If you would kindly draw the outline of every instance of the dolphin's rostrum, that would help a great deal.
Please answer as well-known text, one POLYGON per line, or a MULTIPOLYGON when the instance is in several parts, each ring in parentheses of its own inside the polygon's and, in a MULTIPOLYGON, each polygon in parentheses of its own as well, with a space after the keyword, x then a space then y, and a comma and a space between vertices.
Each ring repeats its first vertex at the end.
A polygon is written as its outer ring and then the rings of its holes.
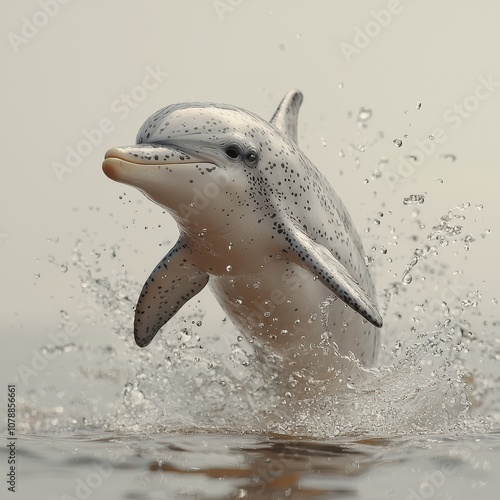
POLYGON ((234 106, 208 103, 186 103, 167 106, 151 116, 140 129, 135 146, 113 148, 107 152, 102 170, 111 179, 134 186, 170 213, 178 224, 180 236, 176 244, 154 269, 143 287, 135 312, 134 336, 137 344, 144 348, 185 303, 209 284, 226 313, 258 349, 264 347, 274 353, 286 372, 324 378, 336 362, 319 347, 327 338, 341 355, 354 354, 364 365, 371 365, 375 359, 382 320, 375 303, 375 290, 365 263, 362 244, 345 207, 328 182, 297 146, 297 120, 303 94, 293 89, 283 99, 269 123, 254 114, 234 106))

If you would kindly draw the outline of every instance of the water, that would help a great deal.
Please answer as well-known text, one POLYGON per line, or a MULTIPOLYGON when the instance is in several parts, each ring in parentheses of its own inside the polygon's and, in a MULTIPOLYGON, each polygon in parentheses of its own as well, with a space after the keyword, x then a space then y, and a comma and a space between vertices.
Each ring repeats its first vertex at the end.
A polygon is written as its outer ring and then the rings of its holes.
POLYGON ((469 498, 496 498, 499 483, 494 466, 500 452, 500 434, 484 434, 455 437, 439 435, 417 435, 382 437, 339 437, 332 439, 314 439, 308 436, 264 435, 249 435, 218 433, 135 434, 117 433, 104 433, 97 428, 83 433, 73 433, 69 435, 36 435, 23 438, 24 451, 18 456, 23 465, 21 498, 185 499, 260 498, 268 499, 383 498, 469 498))
MULTIPOLYGON (((133 305, 142 284, 129 277, 125 261, 120 272, 110 272, 121 258, 125 242, 108 247, 84 229, 74 242, 60 241, 59 255, 47 257, 59 274, 76 276, 79 285, 74 298, 80 303, 71 311, 61 310, 59 326, 44 334, 49 340, 40 350, 35 372, 19 372, 17 383, 30 390, 20 391, 17 401, 18 498, 52 499, 295 498, 492 498, 497 498, 500 482, 497 471, 500 465, 500 340, 495 299, 486 303, 481 290, 461 269, 477 241, 487 238, 492 231, 475 220, 476 212, 484 206, 465 201, 425 223, 420 212, 428 197, 400 197, 405 216, 396 220, 397 207, 378 207, 365 228, 371 242, 366 261, 376 277, 385 324, 378 368, 364 369, 351 357, 344 360, 350 372, 332 374, 337 389, 333 394, 321 384, 305 380, 309 396, 297 402, 291 393, 280 396, 280 379, 274 374, 272 352, 256 358, 250 341, 243 339, 228 321, 209 319, 202 303, 192 301, 155 340, 154 348, 139 350, 132 341, 133 305), (397 257, 396 246, 405 234, 414 242, 412 253, 397 257), (105 340, 99 344, 82 340, 85 327, 101 333, 105 340)), ((331 356, 335 349, 326 336, 317 355, 331 356)), ((382 176, 379 170, 369 182, 378 183, 382 176)), ((42 283, 43 273, 35 278, 42 283)))

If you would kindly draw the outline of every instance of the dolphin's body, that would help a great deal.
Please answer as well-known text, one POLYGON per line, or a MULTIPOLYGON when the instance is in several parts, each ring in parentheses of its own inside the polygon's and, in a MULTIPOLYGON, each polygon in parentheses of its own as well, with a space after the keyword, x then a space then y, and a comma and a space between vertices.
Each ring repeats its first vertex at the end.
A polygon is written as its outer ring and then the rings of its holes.
POLYGON ((107 152, 102 170, 111 179, 134 186, 174 216, 180 231, 179 240, 154 269, 144 286, 136 307, 134 331, 136 344, 146 347, 165 323, 208 283, 228 316, 259 350, 272 354, 282 368, 284 381, 292 375, 323 380, 339 365, 332 353, 332 342, 341 355, 353 354, 367 367, 375 360, 382 320, 375 304, 375 290, 365 263, 362 244, 345 207, 325 178, 297 146, 297 118, 303 94, 291 90, 281 102, 270 123, 249 112, 234 106, 204 103, 187 103, 168 106, 151 116, 140 129, 135 146, 113 148, 107 152))

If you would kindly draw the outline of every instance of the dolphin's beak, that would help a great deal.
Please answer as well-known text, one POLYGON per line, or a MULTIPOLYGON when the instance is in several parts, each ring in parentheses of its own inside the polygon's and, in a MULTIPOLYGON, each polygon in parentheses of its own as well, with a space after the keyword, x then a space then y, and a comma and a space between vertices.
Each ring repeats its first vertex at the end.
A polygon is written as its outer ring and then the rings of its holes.
POLYGON ((158 173, 166 168, 188 164, 207 162, 202 159, 186 153, 180 150, 157 145, 147 144, 141 144, 132 146, 118 147, 113 148, 107 151, 102 167, 103 171, 107 177, 115 181, 131 185, 140 188, 145 188, 158 174, 158 173))

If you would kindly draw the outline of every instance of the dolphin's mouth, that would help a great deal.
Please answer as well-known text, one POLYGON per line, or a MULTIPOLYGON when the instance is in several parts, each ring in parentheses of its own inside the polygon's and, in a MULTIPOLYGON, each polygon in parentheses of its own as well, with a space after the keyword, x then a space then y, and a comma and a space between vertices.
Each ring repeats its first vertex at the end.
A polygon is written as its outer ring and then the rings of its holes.
POLYGON ((137 180, 148 176, 159 169, 190 164, 208 163, 206 160, 192 155, 178 149, 155 144, 142 144, 138 145, 112 148, 106 152, 102 168, 106 176, 116 181, 137 186, 137 180))

